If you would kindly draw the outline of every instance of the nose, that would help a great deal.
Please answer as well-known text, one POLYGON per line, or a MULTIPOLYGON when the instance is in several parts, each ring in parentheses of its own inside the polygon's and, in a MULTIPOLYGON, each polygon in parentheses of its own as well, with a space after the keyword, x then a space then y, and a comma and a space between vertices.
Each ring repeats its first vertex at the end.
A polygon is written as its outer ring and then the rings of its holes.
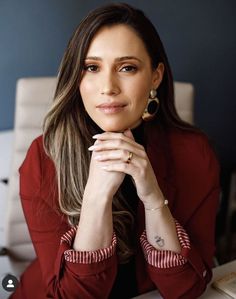
POLYGON ((101 79, 101 94, 106 95, 116 95, 120 93, 120 90, 119 83, 115 75, 112 71, 108 71, 106 72, 105 72, 101 79))

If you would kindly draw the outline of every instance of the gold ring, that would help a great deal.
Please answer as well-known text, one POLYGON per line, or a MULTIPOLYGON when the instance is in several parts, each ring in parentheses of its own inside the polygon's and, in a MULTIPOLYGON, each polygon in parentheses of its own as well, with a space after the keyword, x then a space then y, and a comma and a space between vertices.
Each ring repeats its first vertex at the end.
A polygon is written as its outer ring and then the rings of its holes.
POLYGON ((132 152, 129 152, 129 154, 128 158, 126 162, 127 163, 129 164, 131 161, 133 154, 132 152))

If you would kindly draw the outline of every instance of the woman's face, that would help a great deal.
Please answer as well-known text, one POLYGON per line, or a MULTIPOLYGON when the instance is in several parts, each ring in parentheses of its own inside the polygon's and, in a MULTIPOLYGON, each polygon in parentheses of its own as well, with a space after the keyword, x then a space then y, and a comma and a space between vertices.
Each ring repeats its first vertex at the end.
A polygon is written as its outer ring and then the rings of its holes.
POLYGON ((158 68, 153 71, 150 58, 143 42, 131 28, 125 25, 115 25, 111 27, 104 27, 100 29, 93 39, 88 50, 84 64, 84 70, 80 87, 80 91, 84 106, 88 114, 99 127, 105 131, 122 132, 126 129, 136 127, 141 121, 141 117, 145 109, 149 95, 151 89, 158 87, 161 81, 164 70, 163 64, 159 64, 158 68))

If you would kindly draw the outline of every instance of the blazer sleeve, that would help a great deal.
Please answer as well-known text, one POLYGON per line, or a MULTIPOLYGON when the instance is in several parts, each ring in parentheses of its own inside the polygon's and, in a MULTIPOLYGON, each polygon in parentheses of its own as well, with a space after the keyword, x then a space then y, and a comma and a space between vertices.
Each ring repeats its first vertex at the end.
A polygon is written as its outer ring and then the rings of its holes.
POLYGON ((155 266, 147 261, 147 268, 150 277, 164 298, 171 299, 181 298, 182 299, 191 299, 198 298, 204 291, 212 276, 213 257, 215 252, 215 224, 216 214, 218 210, 220 195, 220 189, 219 176, 220 170, 218 161, 213 151, 206 138, 200 138, 193 146, 189 145, 189 150, 185 151, 178 156, 177 170, 178 178, 177 180, 178 190, 176 194, 176 205, 172 212, 177 221, 182 225, 190 239, 190 247, 182 247, 180 255, 187 260, 187 263, 167 268, 158 267, 158 259, 155 266))
POLYGON ((20 196, 25 217, 37 257, 39 261, 44 285, 47 298, 62 298, 77 299, 108 298, 111 289, 117 272, 117 258, 115 252, 115 242, 114 237, 112 247, 104 250, 105 254, 100 254, 100 258, 91 258, 92 254, 85 252, 79 254, 71 248, 71 243, 68 236, 72 236, 71 232, 71 228, 68 224, 64 215, 54 208, 52 199, 54 195, 50 189, 52 185, 49 177, 50 169, 45 168, 45 154, 40 139, 35 139, 31 145, 24 161, 19 170, 20 174, 20 196), (84 260, 84 256, 91 257, 84 260), (44 197, 45 192, 49 195, 44 197))

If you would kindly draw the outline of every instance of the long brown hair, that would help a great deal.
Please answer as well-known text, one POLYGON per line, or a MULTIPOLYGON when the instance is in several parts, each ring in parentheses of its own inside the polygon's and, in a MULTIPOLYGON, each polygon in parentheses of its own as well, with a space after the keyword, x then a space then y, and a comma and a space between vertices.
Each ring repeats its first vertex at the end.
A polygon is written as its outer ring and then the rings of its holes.
MULTIPOLYGON (((182 121, 176 112, 174 104, 173 79, 167 57, 163 46, 159 36, 155 28, 142 11, 127 4, 119 3, 121 4, 110 4, 100 7, 89 13, 87 17, 83 19, 74 33, 69 42, 61 63, 58 76, 58 81, 55 93, 53 104, 46 116, 44 122, 44 142, 45 150, 54 163, 57 175, 59 196, 59 204, 62 212, 66 214, 71 225, 78 225, 85 186, 87 182, 91 155, 87 149, 93 142, 91 136, 99 130, 97 126, 88 115, 84 108, 79 89, 84 63, 89 46, 93 38, 101 27, 106 26, 112 26, 118 24, 124 24, 133 28, 144 43, 151 59, 152 67, 154 70, 160 62, 164 63, 165 69, 163 80, 157 91, 161 104, 158 114, 158 120, 163 127, 176 127, 187 130, 194 130, 190 125, 182 121)), ((118 253, 120 262, 125 262, 129 259, 133 252, 132 245, 130 241, 134 216, 132 210, 123 198, 119 190, 113 199, 113 222, 118 240, 118 253)))

